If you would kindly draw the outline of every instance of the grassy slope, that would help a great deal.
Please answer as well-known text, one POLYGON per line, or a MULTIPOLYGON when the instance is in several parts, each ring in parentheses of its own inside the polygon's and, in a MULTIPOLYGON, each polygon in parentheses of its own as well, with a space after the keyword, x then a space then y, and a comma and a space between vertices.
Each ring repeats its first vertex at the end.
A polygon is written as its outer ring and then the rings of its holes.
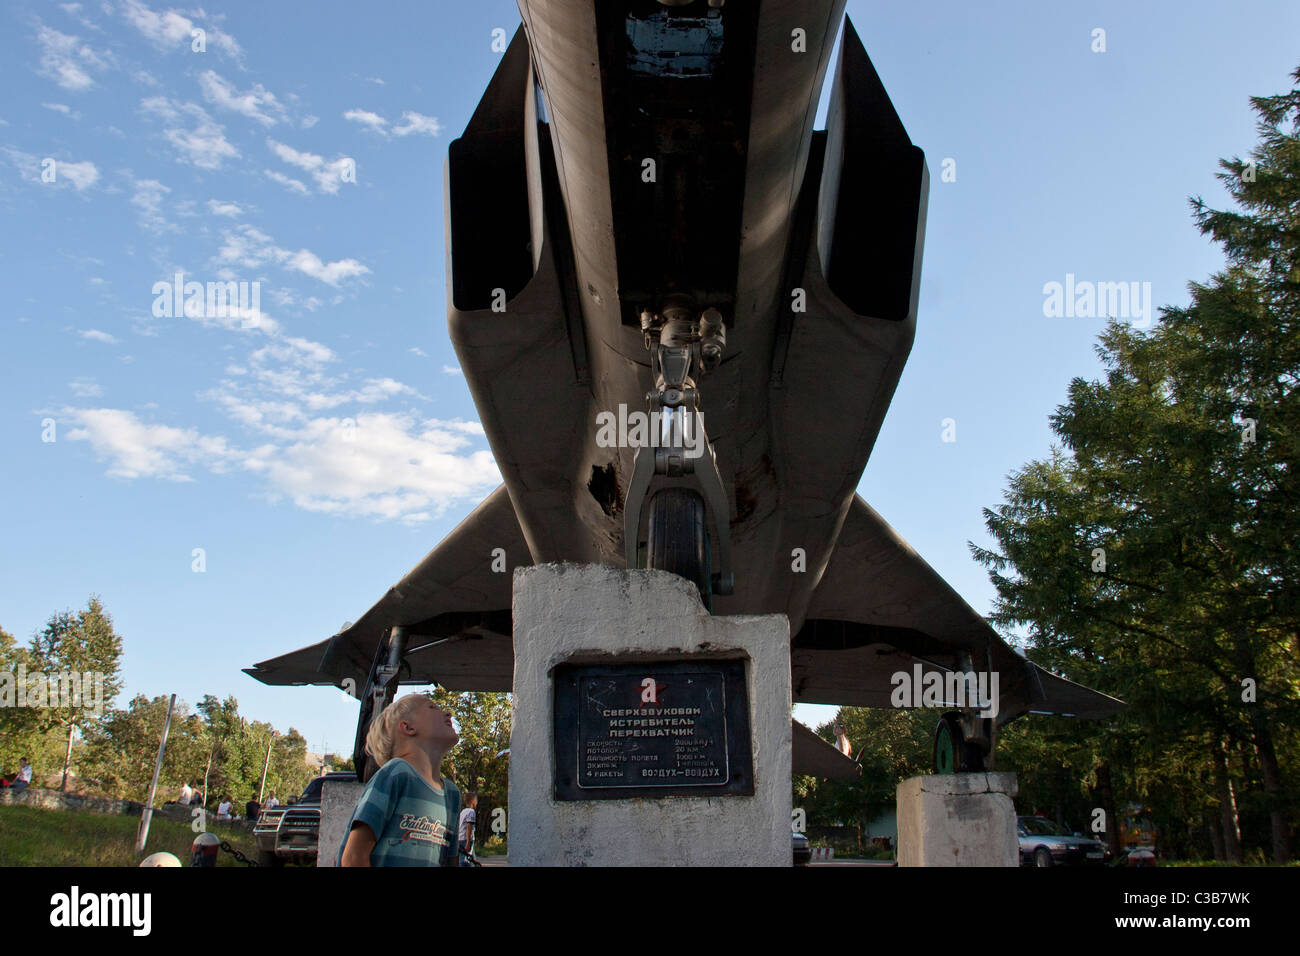
MULTIPOLYGON (((136 817, 77 811, 65 811, 19 806, 0 806, 0 866, 77 866, 110 867, 137 866, 142 856, 136 857, 134 847, 139 821, 136 817)), ((188 824, 155 816, 152 821, 145 855, 162 850, 176 855, 185 867, 189 865, 191 843, 196 835, 188 824)), ((256 847, 248 831, 213 826, 212 832, 238 849, 251 859, 256 859, 256 847)), ((243 866, 230 854, 223 851, 218 854, 217 866, 243 866)))

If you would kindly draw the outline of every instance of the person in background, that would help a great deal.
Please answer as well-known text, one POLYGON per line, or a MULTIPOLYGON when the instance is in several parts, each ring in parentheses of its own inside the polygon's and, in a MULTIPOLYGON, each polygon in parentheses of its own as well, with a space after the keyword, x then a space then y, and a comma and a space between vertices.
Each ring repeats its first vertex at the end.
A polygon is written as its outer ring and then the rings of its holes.
POLYGON ((230 795, 226 795, 218 807, 217 816, 218 820, 230 821, 232 819, 233 801, 230 795))
POLYGON ((188 782, 184 782, 182 787, 180 793, 177 803, 184 806, 189 806, 194 797, 194 791, 188 782))
POLYGON ((246 804, 246 809, 245 817, 247 821, 255 823, 261 811, 261 807, 255 794, 254 793, 246 804))
POLYGON ((10 784, 11 789, 15 794, 23 792, 31 783, 33 771, 27 757, 22 757, 20 764, 20 770, 10 784))
POLYGON ((271 791, 267 799, 265 807, 267 809, 273 809, 279 806, 280 804, 273 791, 271 791))
POLYGON ((0 777, 0 787, 9 788, 15 794, 21 793, 29 786, 32 779, 32 769, 27 757, 21 758, 19 771, 7 779, 0 777))
POLYGON ((464 806, 459 816, 458 827, 458 835, 460 858, 460 866, 473 866, 478 864, 474 856, 474 841, 476 826, 477 793, 472 790, 465 793, 464 806))

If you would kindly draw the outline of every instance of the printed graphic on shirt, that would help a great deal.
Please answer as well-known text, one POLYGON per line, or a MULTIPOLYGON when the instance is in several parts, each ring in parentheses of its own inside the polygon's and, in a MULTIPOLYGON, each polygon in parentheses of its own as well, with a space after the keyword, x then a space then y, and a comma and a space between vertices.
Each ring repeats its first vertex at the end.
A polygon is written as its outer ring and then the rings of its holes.
POLYGON ((407 813, 402 816, 399 825, 402 842, 414 841, 427 843, 441 847, 448 846, 448 829, 442 820, 431 820, 426 816, 417 817, 413 814, 407 813))

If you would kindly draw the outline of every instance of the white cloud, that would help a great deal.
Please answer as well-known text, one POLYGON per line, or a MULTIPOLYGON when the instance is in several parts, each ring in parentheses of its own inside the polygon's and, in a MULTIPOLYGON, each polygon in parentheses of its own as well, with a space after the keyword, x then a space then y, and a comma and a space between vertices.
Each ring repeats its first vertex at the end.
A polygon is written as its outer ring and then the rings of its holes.
POLYGON ((129 479, 152 477, 175 481, 191 481, 187 466, 198 464, 218 473, 224 472, 242 456, 230 447, 224 437, 203 436, 196 430, 144 423, 132 412, 119 409, 82 409, 64 408, 61 415, 76 425, 66 435, 72 441, 89 441, 98 458, 108 460, 108 476, 129 479))
POLYGON ((297 337, 284 337, 271 344, 261 347, 249 355, 249 362, 261 367, 271 360, 298 367, 313 368, 335 361, 337 357, 333 351, 323 344, 297 337))
POLYGON ((173 9, 157 12, 137 0, 125 0, 122 11, 127 21, 158 48, 167 51, 183 48, 192 49, 193 36, 192 31, 197 28, 204 29, 206 42, 230 57, 237 59, 242 56, 242 50, 234 37, 221 30, 202 10, 194 11, 193 15, 201 19, 197 22, 173 9))
POLYGON ((371 270, 356 260, 349 258, 327 263, 310 250, 302 249, 294 252, 275 245, 271 237, 252 226, 245 225, 223 232, 223 243, 217 254, 218 261, 228 265, 237 265, 250 269, 259 268, 269 263, 275 263, 285 269, 301 272, 337 288, 343 280, 369 274, 371 270))
POLYGON ((284 267, 296 270, 334 287, 338 287, 339 283, 346 279, 368 274, 371 270, 356 260, 351 258, 325 263, 316 255, 308 250, 303 249, 289 255, 284 267))
MULTIPOLYGON (((217 474, 241 470, 259 477, 272 500, 288 496, 298 508, 321 513, 420 522, 460 502, 476 501, 501 481, 490 451, 473 448, 484 433, 478 422, 428 420, 409 412, 362 412, 354 416, 312 417, 298 401, 271 390, 255 394, 229 380, 203 397, 216 402, 234 423, 259 436, 255 445, 241 449, 224 436, 144 421, 133 411, 112 408, 62 409, 59 416, 70 423, 69 440, 88 442, 110 476, 125 479, 152 478, 181 482, 192 481, 198 468, 217 474)), ((404 392, 406 387, 385 378, 366 383, 377 397, 404 392)))
POLYGON ((416 355, 420 357, 428 357, 424 351, 418 347, 412 347, 407 350, 408 353, 416 355))
POLYGON ((80 330, 78 334, 84 339, 109 344, 116 344, 118 340, 110 334, 96 329, 80 330))
POLYGON ((171 10, 157 13, 136 0, 127 0, 123 6, 123 14, 127 21, 149 40, 162 47, 170 47, 182 42, 189 44, 192 38, 191 32, 195 24, 186 17, 171 10))
POLYGON ((315 126, 319 121, 319 117, 314 115, 306 115, 299 122, 299 124, 302 129, 309 129, 315 126))
POLYGON ((0 147, 0 152, 20 173, 23 180, 38 184, 43 188, 71 186, 79 192, 95 184, 100 179, 100 173, 94 163, 89 161, 74 161, 55 160, 53 167, 54 177, 51 182, 44 181, 42 174, 49 168, 45 161, 51 157, 42 158, 8 147, 0 147))
POLYGON ((388 120, 379 114, 369 111, 355 108, 344 112, 343 117, 383 136, 394 135, 401 137, 413 134, 437 136, 443 128, 437 119, 412 111, 404 111, 402 115, 403 121, 401 125, 390 125, 388 120))
POLYGON ((407 111, 403 114, 404 125, 394 126, 392 131, 395 136, 404 136, 412 134, 422 134, 432 136, 438 135, 443 127, 435 117, 429 117, 415 112, 407 111))
POLYGON ((191 102, 181 103, 159 96, 142 99, 140 106, 146 114, 152 114, 169 123, 176 123, 187 115, 194 119, 193 128, 188 130, 175 125, 164 130, 164 135, 179 153, 178 159, 202 169, 219 170, 225 160, 240 156, 238 149, 225 139, 223 127, 212 119, 202 107, 191 102))
POLYGON ((244 210, 238 203, 231 201, 222 201, 211 199, 207 201, 207 207, 210 213, 214 215, 232 218, 237 218, 243 214, 244 210))
POLYGON ((162 213, 162 208, 166 195, 172 190, 155 180, 133 180, 132 185, 134 191, 130 203, 137 210, 141 225, 146 229, 156 234, 177 230, 176 226, 168 221, 162 213))
POLYGON ((310 189, 301 181, 293 178, 277 171, 268 170, 264 169, 264 175, 273 181, 282 185, 294 192, 304 195, 310 195, 310 189))
POLYGON ((328 162, 320 155, 299 151, 275 140, 268 138, 266 143, 273 153, 284 162, 297 167, 310 174, 321 192, 332 194, 337 194, 343 181, 355 183, 355 161, 349 157, 340 157, 328 162))
POLYGON ((466 434, 454 424, 435 420, 421 421, 408 414, 377 413, 356 415, 355 419, 319 418, 307 421, 293 440, 266 457, 246 460, 246 466, 263 473, 274 491, 289 496, 297 506, 309 511, 419 521, 457 501, 477 498, 500 482, 499 472, 489 451, 468 451, 466 434))
MULTIPOLYGON (((247 343, 245 355, 223 360, 225 379, 199 397, 216 404, 239 434, 151 420, 155 412, 110 408, 64 409, 59 415, 70 424, 69 437, 88 444, 109 476, 130 480, 145 478, 180 482, 201 479, 207 474, 242 472, 260 484, 266 497, 290 499, 297 507, 314 512, 418 523, 459 504, 477 501, 501 481, 478 422, 431 420, 414 410, 385 408, 396 401, 428 400, 409 385, 385 374, 357 377, 328 345, 285 333, 279 323, 265 315, 253 338, 229 338, 234 348, 247 343)), ((352 259, 326 263, 308 250, 291 251, 278 246, 270 236, 248 224, 233 224, 224 232, 219 261, 232 269, 247 270, 274 265, 336 283, 369 270, 352 259)), ((94 400, 100 393, 94 379, 80 379, 68 384, 77 395, 94 400)), ((151 180, 133 181, 139 195, 166 203, 165 186, 150 193, 151 180)), ((195 323, 237 331, 239 316, 222 321, 193 316, 195 323)), ((86 329, 82 337, 113 342, 106 333, 86 329)), ((208 211, 225 203, 210 199, 208 211)))
POLYGON ((256 120, 266 126, 272 126, 286 118, 285 110, 272 93, 259 84, 255 84, 250 90, 241 93, 231 84, 214 71, 208 70, 199 76, 200 87, 206 100, 220 108, 232 111, 256 120))
POLYGON ((342 114, 344 119, 355 122, 382 134, 386 134, 386 128, 389 122, 377 113, 353 108, 342 114))
POLYGON ((100 397, 103 393, 103 388, 92 379, 88 379, 80 378, 68 383, 69 389, 78 397, 100 397))
POLYGON ((56 181, 64 180, 70 183, 79 192, 91 186, 99 180, 100 174, 95 164, 89 161, 72 162, 64 161, 56 161, 55 167, 56 175, 56 181))
POLYGON ((81 3, 60 3, 59 8, 86 28, 97 31, 101 31, 101 28, 83 15, 81 3))
POLYGON ((458 366, 442 365, 442 373, 450 375, 462 375, 463 373, 461 369, 458 366))
POLYGON ((41 103, 42 107, 52 111, 60 113, 73 119, 81 119, 81 113, 72 109, 68 105, 59 103, 41 103))
POLYGON ((39 24, 36 40, 41 48, 40 75, 52 80, 64 89, 74 92, 83 92, 95 85, 89 72, 108 69, 111 54, 98 54, 78 38, 39 24))
POLYGON ((245 224, 223 232, 223 243, 217 254, 218 261, 251 269, 258 268, 270 262, 276 261, 276 254, 281 251, 275 246, 271 237, 252 226, 245 224))
POLYGON ((332 408, 349 403, 374 404, 399 395, 417 395, 416 391, 409 386, 390 378, 368 379, 362 388, 333 393, 316 392, 302 394, 303 401, 311 410, 316 411, 332 408))

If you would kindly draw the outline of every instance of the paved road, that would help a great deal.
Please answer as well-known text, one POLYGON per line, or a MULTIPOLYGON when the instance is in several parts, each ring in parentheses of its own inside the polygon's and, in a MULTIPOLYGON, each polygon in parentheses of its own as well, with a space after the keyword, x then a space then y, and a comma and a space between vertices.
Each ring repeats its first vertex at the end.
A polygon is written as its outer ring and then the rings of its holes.
MULTIPOLYGON (((806 865, 813 868, 834 867, 866 866, 875 867, 893 867, 893 863, 889 861, 854 859, 837 859, 831 861, 810 863, 806 865)), ((479 862, 486 867, 503 867, 508 866, 507 856, 497 856, 484 856, 479 858, 479 862)))

